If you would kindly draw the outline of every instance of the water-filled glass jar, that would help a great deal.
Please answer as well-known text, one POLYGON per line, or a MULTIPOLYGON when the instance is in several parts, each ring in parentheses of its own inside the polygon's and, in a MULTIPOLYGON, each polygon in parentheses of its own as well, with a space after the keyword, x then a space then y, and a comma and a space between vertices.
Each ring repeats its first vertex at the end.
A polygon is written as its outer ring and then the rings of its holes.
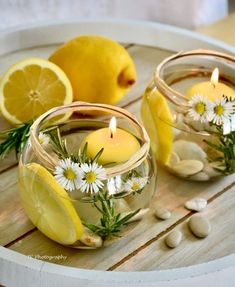
POLYGON ((149 206, 156 189, 156 174, 155 163, 149 151, 149 139, 145 130, 135 117, 125 110, 113 106, 76 102, 69 105, 52 109, 41 116, 33 123, 30 132, 30 137, 21 156, 19 167, 20 196, 26 212, 33 224, 49 238, 61 244, 77 248, 86 249, 97 248, 114 241, 113 239, 122 236, 135 227, 148 211, 149 206), (108 130, 111 117, 116 117, 117 130, 108 130), (98 145, 105 148, 99 150, 95 155, 91 156, 91 145, 93 149, 98 145), (124 142, 118 138, 120 130, 126 137, 124 142), (106 130, 100 139, 94 132, 106 130), (102 155, 110 149, 105 161, 101 161, 102 155), (122 155, 130 151, 128 156, 125 160, 122 155), (87 141, 92 133, 92 140, 87 141), (137 146, 132 147, 133 141, 137 146), (110 146, 105 143, 109 142, 110 146))
POLYGON ((151 147, 159 163, 164 166, 167 170, 175 175, 188 180, 199 181, 206 181, 234 173, 235 169, 235 123, 234 110, 235 88, 235 58, 229 55, 209 50, 194 50, 196 51, 182 52, 165 59, 157 68, 151 81, 147 87, 144 94, 142 103, 141 112, 143 121, 151 140, 151 147), (211 76, 214 69, 217 74, 219 69, 219 78, 215 79, 211 76))

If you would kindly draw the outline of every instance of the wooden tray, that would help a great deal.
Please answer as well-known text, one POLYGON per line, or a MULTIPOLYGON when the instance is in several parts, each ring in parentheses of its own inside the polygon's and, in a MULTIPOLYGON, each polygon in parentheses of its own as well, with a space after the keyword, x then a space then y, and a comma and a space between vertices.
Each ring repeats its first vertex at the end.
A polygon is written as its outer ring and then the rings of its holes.
MULTIPOLYGON (((17 190, 17 164, 13 154, 0 163, 0 244, 0 283, 7 286, 120 286, 197 286, 211 286, 212 282, 216 282, 216 286, 234 286, 235 272, 234 242, 235 238, 235 198, 233 189, 235 184, 235 176, 229 176, 220 181, 212 183, 193 183, 180 180, 160 169, 158 171, 158 181, 157 194, 152 203, 152 210, 144 220, 127 236, 121 239, 112 246, 95 251, 77 250, 63 247, 51 241, 42 235, 30 222, 24 212, 20 203, 17 190), (190 233, 187 228, 186 222, 193 213, 184 209, 183 204, 186 200, 198 196, 208 199, 209 205, 205 212, 213 225, 213 230, 209 237, 203 240, 195 239, 190 233), (166 247, 163 242, 165 235, 175 228, 183 230, 184 240, 178 248, 171 250, 166 247), (167 207, 172 210, 172 218, 166 221, 156 220, 153 216, 153 210, 156 205, 167 207)), ((38 56, 47 58, 54 49, 61 43, 79 34, 99 34, 107 36, 122 42, 133 58, 136 64, 138 72, 138 81, 135 87, 125 98, 120 105, 138 116, 141 96, 157 64, 166 57, 178 51, 200 48, 208 48, 235 53, 235 49, 222 43, 191 32, 159 24, 139 22, 95 21, 96 22, 76 21, 78 22, 51 23, 33 27, 7 31, 0 33, 0 75, 12 64, 23 57, 38 56)), ((8 128, 8 124, 1 117, 0 122, 0 129, 8 128)))

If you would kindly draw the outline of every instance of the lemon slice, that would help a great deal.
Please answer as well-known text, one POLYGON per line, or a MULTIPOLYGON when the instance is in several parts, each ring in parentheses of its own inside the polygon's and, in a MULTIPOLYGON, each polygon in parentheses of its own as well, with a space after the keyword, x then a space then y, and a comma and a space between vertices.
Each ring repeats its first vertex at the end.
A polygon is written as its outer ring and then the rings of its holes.
POLYGON ((173 122, 170 110, 167 103, 166 99, 156 90, 150 92, 146 92, 143 98, 141 108, 141 114, 142 120, 149 135, 151 142, 151 147, 158 161, 165 165, 169 162, 172 150, 173 144, 173 135, 172 126, 173 122))
POLYGON ((51 239, 59 243, 67 245, 75 243, 82 235, 83 231, 81 222, 69 197, 65 190, 59 185, 51 174, 43 167, 36 163, 32 163, 25 165, 20 166, 20 176, 19 180, 20 186, 20 194, 23 205, 27 214, 35 226, 44 234, 51 239))
POLYGON ((29 58, 14 64, 16 65, 11 66, 1 80, 0 87, 0 106, 3 116, 9 121, 14 124, 19 124, 24 123, 36 118, 51 108, 65 104, 71 103, 73 98, 71 85, 65 73, 56 65, 46 60, 38 58, 29 58))

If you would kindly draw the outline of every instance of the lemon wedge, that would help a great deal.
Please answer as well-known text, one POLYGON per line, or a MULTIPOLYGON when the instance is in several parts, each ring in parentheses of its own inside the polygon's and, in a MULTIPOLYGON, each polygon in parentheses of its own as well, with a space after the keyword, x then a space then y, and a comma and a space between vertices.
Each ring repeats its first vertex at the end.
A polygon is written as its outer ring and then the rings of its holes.
POLYGON ((151 142, 151 147, 155 155, 157 160, 164 165, 167 165, 170 159, 171 154, 173 146, 173 135, 172 126, 173 122, 171 113, 166 100, 156 89, 152 91, 146 92, 142 100, 141 110, 141 114, 142 120, 149 135, 151 142))
POLYGON ((25 211, 34 225, 44 234, 51 239, 59 243, 67 245, 75 243, 82 236, 83 230, 80 219, 66 191, 61 187, 50 173, 42 166, 36 163, 31 163, 29 164, 20 166, 20 175, 19 179, 20 189, 20 195, 25 211))
POLYGON ((9 69, 2 78, 0 84, 0 106, 3 116, 9 121, 14 124, 19 124, 24 123, 36 118, 51 108, 62 105, 71 103, 73 99, 72 92, 72 88, 70 82, 64 72, 56 65, 46 60, 39 58, 28 58, 17 63, 9 68, 9 69))

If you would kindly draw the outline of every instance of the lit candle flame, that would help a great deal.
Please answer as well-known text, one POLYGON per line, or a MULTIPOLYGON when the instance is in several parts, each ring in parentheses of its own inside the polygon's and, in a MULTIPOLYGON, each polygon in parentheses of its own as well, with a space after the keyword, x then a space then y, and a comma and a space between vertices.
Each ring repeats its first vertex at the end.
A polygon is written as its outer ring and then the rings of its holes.
POLYGON ((111 133, 111 138, 113 138, 114 133, 115 135, 116 129, 116 118, 114 117, 112 117, 110 121, 109 128, 109 129, 111 133))
POLYGON ((215 68, 212 73, 211 78, 211 83, 215 88, 215 86, 218 82, 219 78, 219 69, 217 68, 215 68))

